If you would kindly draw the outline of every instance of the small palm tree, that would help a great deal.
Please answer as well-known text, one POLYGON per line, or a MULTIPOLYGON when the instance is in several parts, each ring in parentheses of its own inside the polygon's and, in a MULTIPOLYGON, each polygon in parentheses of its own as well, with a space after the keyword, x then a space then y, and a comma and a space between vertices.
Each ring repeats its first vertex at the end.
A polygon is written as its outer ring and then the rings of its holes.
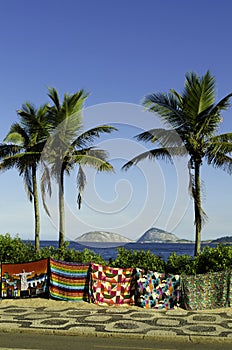
POLYGON ((12 125, 9 132, 0 146, 0 157, 1 161, 0 166, 0 170, 3 171, 15 168, 18 170, 20 176, 23 176, 26 192, 30 201, 33 201, 34 209, 35 231, 35 251, 38 252, 40 248, 40 224, 39 203, 37 185, 37 169, 41 154, 48 135, 46 117, 48 106, 45 104, 37 109, 31 104, 28 102, 22 106, 22 109, 17 111, 18 115, 20 118, 20 122, 12 125))
POLYGON ((86 183, 86 179, 83 167, 88 166, 92 167, 100 171, 112 171, 113 167, 107 161, 107 153, 102 150, 96 149, 91 146, 96 138, 103 133, 109 133, 116 129, 107 125, 99 126, 85 132, 81 133, 82 123, 82 113, 83 105, 88 95, 82 90, 70 95, 65 94, 62 103, 60 102, 57 90, 50 87, 48 95, 54 104, 49 108, 48 119, 50 127, 50 138, 46 146, 46 153, 44 156, 45 163, 50 165, 46 168, 42 178, 41 187, 44 206, 49 215, 49 212, 46 206, 45 196, 46 192, 46 187, 50 192, 51 177, 55 178, 58 185, 59 211, 59 248, 63 248, 65 241, 65 222, 64 199, 64 175, 68 174, 78 165, 77 181, 78 191, 79 191, 77 200, 79 209, 81 205, 82 195, 86 183), (50 171, 47 170, 50 166, 50 171))
POLYGON ((221 112, 228 109, 230 105, 229 100, 232 95, 231 93, 215 104, 215 79, 208 70, 205 75, 201 77, 194 73, 187 73, 184 88, 182 95, 172 89, 169 93, 154 93, 145 97, 143 104, 149 111, 157 113, 161 120, 169 126, 169 129, 155 129, 144 132, 137 136, 137 140, 154 143, 157 142, 163 147, 156 148, 137 156, 124 165, 124 169, 128 169, 132 165, 146 158, 166 158, 171 161, 172 156, 178 156, 189 155, 189 160, 188 164, 190 176, 190 187, 194 202, 195 222, 195 255, 200 254, 201 242, 201 232, 205 214, 202 208, 201 200, 200 168, 203 163, 203 160, 217 168, 221 168, 231 174, 232 172, 232 133, 216 134, 220 123, 222 122, 221 112))

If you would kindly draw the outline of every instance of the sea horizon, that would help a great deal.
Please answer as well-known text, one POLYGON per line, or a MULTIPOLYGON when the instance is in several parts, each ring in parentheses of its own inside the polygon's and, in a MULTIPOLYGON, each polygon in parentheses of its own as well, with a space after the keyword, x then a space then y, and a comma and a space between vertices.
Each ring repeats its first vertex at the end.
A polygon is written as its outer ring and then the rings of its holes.
MULTIPOLYGON (((194 256, 195 243, 172 243, 168 242, 164 243, 140 243, 136 242, 123 244, 122 242, 117 244, 114 242, 91 242, 94 243, 91 247, 90 242, 85 242, 85 244, 79 242, 71 241, 65 241, 69 243, 68 248, 72 248, 77 250, 82 251, 87 248, 97 254, 100 254, 104 260, 116 259, 118 253, 117 248, 123 248, 134 251, 139 250, 149 251, 157 256, 159 256, 166 261, 170 255, 174 252, 178 255, 182 255, 186 254, 190 256, 194 256)), ((48 246, 52 246, 58 249, 58 241, 54 240, 41 240, 40 243, 41 248, 48 246)), ((202 249, 206 246, 215 247, 218 245, 215 243, 202 243, 202 249)), ((29 240, 29 242, 34 242, 33 240, 29 240)))

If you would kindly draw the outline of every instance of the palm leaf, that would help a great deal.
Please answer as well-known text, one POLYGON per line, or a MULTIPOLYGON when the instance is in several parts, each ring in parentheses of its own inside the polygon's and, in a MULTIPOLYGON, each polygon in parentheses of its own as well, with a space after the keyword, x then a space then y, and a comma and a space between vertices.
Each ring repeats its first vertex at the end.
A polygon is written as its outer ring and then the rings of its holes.
POLYGON ((47 206, 46 203, 46 193, 47 195, 47 192, 50 197, 52 193, 51 180, 51 178, 49 169, 46 164, 46 163, 43 162, 42 164, 43 170, 40 183, 41 195, 43 206, 46 212, 49 217, 51 216, 47 206))
POLYGON ((115 127, 107 125, 102 125, 94 128, 87 130, 89 131, 84 132, 79 136, 77 138, 73 143, 73 146, 82 148, 86 147, 94 142, 96 138, 100 137, 102 133, 106 133, 108 134, 112 132, 113 131, 117 131, 117 129, 115 127))
POLYGON ((34 190, 33 192, 32 177, 32 172, 31 168, 27 167, 23 172, 24 185, 27 196, 30 202, 32 202, 33 196, 34 190))
POLYGON ((232 96, 232 92, 231 94, 229 94, 221 100, 215 105, 214 104, 212 105, 207 109, 198 115, 198 126, 199 124, 198 130, 199 128, 198 134, 200 135, 201 133, 206 135, 211 134, 217 129, 219 123, 221 123, 222 119, 221 114, 222 110, 226 110, 230 107, 230 103, 229 101, 232 96))
POLYGON ((15 154, 20 152, 22 149, 22 147, 17 145, 11 144, 10 145, 6 144, 0 144, 0 159, 7 157, 8 157, 15 154))
POLYGON ((133 158, 125 164, 123 165, 122 169, 124 170, 128 170, 132 165, 136 165, 141 161, 148 159, 154 160, 155 159, 167 160, 171 162, 172 164, 172 158, 169 151, 165 148, 158 148, 160 149, 155 149, 144 152, 133 158))
POLYGON ((175 128, 185 124, 185 121, 183 113, 181 111, 179 103, 177 99, 174 94, 170 93, 156 93, 148 95, 144 98, 143 104, 148 110, 152 112, 156 112, 161 118, 164 122, 172 126, 175 130, 175 128))
POLYGON ((142 141, 156 143, 154 142, 158 141, 160 145, 164 147, 181 146, 183 145, 183 142, 178 134, 176 130, 170 130, 164 129, 158 128, 160 129, 152 129, 148 131, 146 131, 140 134, 135 136, 135 137, 138 141, 142 141))
POLYGON ((78 154, 73 156, 73 161, 78 164, 82 166, 86 166, 91 167, 97 170, 98 171, 105 171, 109 172, 113 171, 113 166, 105 160, 98 157, 97 158, 95 154, 87 153, 89 154, 78 154))
POLYGON ((214 103, 215 99, 215 80, 208 70, 207 72, 201 79, 195 74, 197 73, 191 72, 186 74, 186 78, 183 95, 183 110, 185 115, 189 117, 189 122, 193 125, 195 124, 195 120, 198 115, 209 107, 214 103))
POLYGON ((82 166, 79 166, 79 168, 77 176, 77 180, 78 194, 77 202, 78 204, 78 209, 82 208, 81 207, 82 199, 82 197, 85 187, 86 183, 86 176, 83 170, 82 166))

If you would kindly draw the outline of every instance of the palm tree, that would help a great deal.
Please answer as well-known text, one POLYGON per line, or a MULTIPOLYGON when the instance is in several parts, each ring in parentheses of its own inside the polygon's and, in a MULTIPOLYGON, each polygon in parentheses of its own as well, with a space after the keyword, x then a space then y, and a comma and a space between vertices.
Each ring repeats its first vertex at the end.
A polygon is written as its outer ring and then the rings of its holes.
POLYGON ((96 138, 103 133, 109 133, 116 129, 107 125, 99 126, 85 132, 81 133, 82 123, 82 114, 83 105, 88 95, 83 89, 73 94, 64 94, 63 102, 61 104, 57 90, 50 87, 48 95, 54 104, 49 109, 48 117, 50 126, 50 138, 47 143, 44 158, 46 164, 50 164, 50 171, 48 171, 48 165, 42 177, 41 188, 43 201, 45 209, 49 216, 49 212, 46 206, 45 200, 46 188, 51 192, 50 183, 50 178, 54 177, 58 185, 59 217, 59 248, 63 248, 65 241, 65 222, 64 199, 64 175, 68 174, 78 165, 77 184, 79 192, 77 200, 79 209, 81 205, 82 195, 86 183, 86 179, 83 167, 88 166, 92 167, 100 171, 112 171, 113 167, 107 162, 107 153, 102 150, 96 149, 91 146, 96 138))
POLYGON ((191 193, 194 201, 195 229, 195 256, 200 253, 201 245, 201 235, 202 225, 206 217, 201 204, 201 194, 200 171, 203 160, 217 168, 221 168, 231 174, 232 172, 232 133, 217 134, 218 127, 222 121, 221 112, 230 108, 229 100, 232 95, 231 93, 215 104, 215 79, 208 70, 202 78, 193 72, 187 73, 184 88, 182 95, 172 89, 169 93, 154 93, 145 97, 143 104, 149 111, 157 113, 160 118, 169 128, 163 128, 150 130, 137 135, 137 139, 144 142, 159 143, 159 147, 151 150, 135 157, 124 165, 124 169, 128 169, 132 165, 146 158, 164 158, 171 160, 173 156, 179 156, 188 155, 189 159, 188 165, 189 169, 191 193))
POLYGON ((40 248, 40 223, 39 204, 37 184, 37 169, 41 154, 48 135, 46 117, 48 106, 45 104, 37 109, 31 104, 28 102, 22 106, 22 109, 17 111, 17 113, 20 118, 20 122, 12 125, 9 132, 0 146, 0 157, 1 161, 0 166, 0 170, 3 171, 15 168, 18 170, 20 176, 23 176, 26 192, 30 201, 33 202, 34 210, 35 232, 35 251, 38 252, 40 248))

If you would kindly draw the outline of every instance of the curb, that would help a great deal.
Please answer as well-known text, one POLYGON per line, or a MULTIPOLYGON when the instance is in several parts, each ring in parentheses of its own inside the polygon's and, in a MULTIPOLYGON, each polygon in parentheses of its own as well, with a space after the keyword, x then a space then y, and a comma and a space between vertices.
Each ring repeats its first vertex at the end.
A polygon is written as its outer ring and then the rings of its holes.
POLYGON ((163 342, 172 340, 171 341, 176 344, 180 343, 205 344, 232 344, 232 337, 223 337, 201 336, 179 335, 172 335, 174 334, 167 335, 163 335, 159 334, 151 335, 125 333, 99 332, 86 330, 71 330, 45 329, 36 329, 28 328, 16 329, 12 329, 0 328, 0 332, 5 333, 34 333, 43 335, 44 334, 48 335, 73 336, 94 336, 100 338, 120 338, 141 339, 161 341, 163 342))

